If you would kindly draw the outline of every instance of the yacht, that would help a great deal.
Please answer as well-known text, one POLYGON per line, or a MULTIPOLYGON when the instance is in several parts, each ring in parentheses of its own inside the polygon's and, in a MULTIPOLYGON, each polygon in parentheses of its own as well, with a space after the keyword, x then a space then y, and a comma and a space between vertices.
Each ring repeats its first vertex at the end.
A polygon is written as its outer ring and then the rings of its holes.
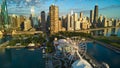
POLYGON ((36 47, 34 43, 29 43, 28 46, 24 47, 27 48, 36 48, 36 47))

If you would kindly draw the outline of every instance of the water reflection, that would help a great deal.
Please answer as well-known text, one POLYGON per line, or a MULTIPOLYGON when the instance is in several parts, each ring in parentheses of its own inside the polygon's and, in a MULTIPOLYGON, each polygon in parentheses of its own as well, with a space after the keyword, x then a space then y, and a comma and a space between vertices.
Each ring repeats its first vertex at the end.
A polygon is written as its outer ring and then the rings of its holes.
POLYGON ((91 34, 95 36, 100 36, 98 35, 104 36, 108 36, 115 35, 119 37, 120 37, 120 28, 118 27, 114 28, 109 28, 102 30, 104 29, 93 31, 91 31, 91 34))

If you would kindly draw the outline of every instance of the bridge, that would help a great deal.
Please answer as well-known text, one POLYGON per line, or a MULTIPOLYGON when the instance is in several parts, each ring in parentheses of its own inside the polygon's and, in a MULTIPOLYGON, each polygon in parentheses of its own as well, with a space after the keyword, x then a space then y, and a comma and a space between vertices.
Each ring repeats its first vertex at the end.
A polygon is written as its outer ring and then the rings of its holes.
POLYGON ((82 30, 77 30, 74 32, 84 32, 95 31, 107 29, 118 28, 120 28, 120 26, 116 26, 118 27, 109 27, 97 28, 90 29, 82 30))

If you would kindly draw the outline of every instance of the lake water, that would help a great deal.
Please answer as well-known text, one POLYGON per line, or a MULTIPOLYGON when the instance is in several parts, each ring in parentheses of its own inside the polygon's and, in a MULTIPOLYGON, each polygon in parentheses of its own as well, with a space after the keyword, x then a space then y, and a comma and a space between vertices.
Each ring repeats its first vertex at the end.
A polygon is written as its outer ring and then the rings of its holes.
POLYGON ((0 68, 45 68, 45 59, 43 59, 41 50, 39 49, 35 49, 35 50, 20 48, 22 49, 2 49, 4 48, 0 49, 0 68))
POLYGON ((91 43, 87 43, 87 48, 88 46, 87 51, 87 52, 97 60, 97 61, 102 63, 103 62, 107 63, 110 67, 111 68, 120 68, 120 53, 118 53, 114 51, 103 46, 103 45, 91 43))

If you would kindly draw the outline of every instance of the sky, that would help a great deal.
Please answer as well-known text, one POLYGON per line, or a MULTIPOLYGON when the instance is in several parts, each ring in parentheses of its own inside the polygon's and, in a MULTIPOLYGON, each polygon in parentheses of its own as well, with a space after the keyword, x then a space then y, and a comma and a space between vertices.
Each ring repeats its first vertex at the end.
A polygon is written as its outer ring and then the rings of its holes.
MULTIPOLYGON (((9 14, 15 14, 26 15, 30 15, 31 11, 31 7, 34 7, 34 10, 36 15, 40 15, 41 10, 42 11, 45 11, 46 13, 46 15, 49 11, 49 6, 53 4, 54 4, 59 7, 59 15, 62 16, 68 14, 72 11, 73 11, 77 13, 83 12, 84 16, 88 16, 90 15, 89 11, 90 13, 90 10, 94 10, 94 6, 97 5, 98 5, 99 9, 99 15, 101 15, 111 18, 120 18, 120 0, 7 0, 7 2, 8 10, 9 14)), ((2 2, 2 0, 0 0, 0 5, 2 2)))

